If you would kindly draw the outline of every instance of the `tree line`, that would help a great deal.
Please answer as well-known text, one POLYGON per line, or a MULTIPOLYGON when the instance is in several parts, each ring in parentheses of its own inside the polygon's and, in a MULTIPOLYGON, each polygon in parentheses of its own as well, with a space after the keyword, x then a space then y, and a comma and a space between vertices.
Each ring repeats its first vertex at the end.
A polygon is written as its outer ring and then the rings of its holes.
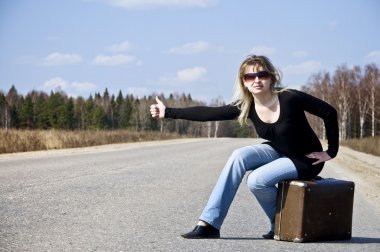
MULTIPOLYGON (((124 96, 120 90, 117 96, 110 95, 107 88, 102 94, 98 93, 91 95, 86 99, 80 96, 76 98, 68 97, 63 91, 52 91, 48 94, 44 92, 34 90, 28 93, 24 96, 19 94, 15 86, 12 86, 6 94, 0 90, 0 127, 4 129, 49 129, 72 130, 102 130, 133 129, 139 131, 160 131, 164 133, 176 133, 182 135, 191 135, 196 137, 203 136, 213 137, 224 136, 234 137, 239 136, 249 136, 253 133, 248 126, 243 128, 237 127, 237 124, 232 122, 210 122, 206 123, 185 121, 186 120, 158 120, 151 117, 149 110, 150 105, 155 102, 155 96, 158 95, 168 106, 177 107, 184 107, 202 105, 206 104, 201 101, 193 100, 190 94, 170 94, 167 98, 162 94, 154 94, 140 98, 134 96, 130 94, 124 96)), ((225 105, 220 98, 216 98, 210 104, 214 106, 219 105, 225 105)))
MULTIPOLYGON (((241 127, 236 121, 213 122, 196 122, 181 120, 157 120, 151 117, 149 111, 150 104, 155 103, 155 96, 158 95, 169 107, 184 107, 206 105, 203 101, 193 100, 190 94, 170 94, 167 98, 162 94, 153 94, 139 98, 129 94, 124 96, 121 91, 116 95, 110 94, 106 88, 103 94, 97 93, 91 95, 86 99, 80 96, 75 98, 69 97, 62 91, 52 91, 48 94, 44 92, 34 90, 24 95, 18 94, 16 87, 12 86, 7 93, 0 91, 0 127, 4 129, 50 129, 73 130, 99 130, 132 129, 139 131, 159 131, 165 133, 176 133, 182 135, 209 137, 225 136, 230 137, 239 137, 256 136, 251 124, 241 127)), ((306 85, 302 86, 302 90, 328 102, 337 109, 339 116, 340 135, 341 139, 360 138, 379 135, 380 99, 380 79, 379 68, 374 64, 370 64, 361 69, 358 65, 350 68, 345 65, 338 66, 334 73, 322 72, 311 75, 306 85)), ((324 138, 325 134, 322 120, 315 117, 309 117, 309 120, 319 137, 324 138)), ((225 104, 220 97, 212 100, 209 106, 218 106, 225 104)))
MULTIPOLYGON (((359 66, 354 66, 350 68, 345 65, 338 66, 334 73, 324 72, 313 74, 306 85, 302 87, 302 90, 328 102, 337 109, 339 118, 340 138, 343 140, 355 138, 374 137, 379 135, 380 127, 378 127, 380 120, 380 75, 379 68, 374 64, 368 64, 363 69, 359 66)), ((310 121, 320 136, 325 136, 323 121, 309 117, 310 121)))

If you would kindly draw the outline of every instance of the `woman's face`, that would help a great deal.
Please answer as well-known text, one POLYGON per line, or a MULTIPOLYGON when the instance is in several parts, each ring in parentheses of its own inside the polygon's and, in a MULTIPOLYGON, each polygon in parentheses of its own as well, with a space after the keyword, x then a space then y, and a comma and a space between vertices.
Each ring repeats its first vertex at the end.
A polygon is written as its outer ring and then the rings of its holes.
POLYGON ((243 79, 244 86, 253 94, 260 94, 268 92, 272 91, 271 90, 271 86, 272 82, 271 78, 271 74, 263 69, 262 67, 253 65, 249 65, 245 67, 243 79))

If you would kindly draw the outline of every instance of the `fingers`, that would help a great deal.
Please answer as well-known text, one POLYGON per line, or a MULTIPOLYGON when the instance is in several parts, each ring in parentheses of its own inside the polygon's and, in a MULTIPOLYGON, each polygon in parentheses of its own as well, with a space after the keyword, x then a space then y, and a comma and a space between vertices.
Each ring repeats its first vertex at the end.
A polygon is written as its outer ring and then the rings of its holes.
POLYGON ((322 157, 323 156, 319 153, 317 152, 313 152, 311 153, 306 155, 306 157, 314 159, 318 159, 322 157))
POLYGON ((312 165, 316 165, 325 161, 319 160, 313 163, 312 164, 312 165))
POLYGON ((160 113, 159 109, 156 104, 154 104, 150 106, 150 112, 153 118, 154 117, 159 117, 159 111, 160 113))
POLYGON ((160 118, 164 118, 165 116, 165 110, 166 108, 163 102, 156 96, 156 102, 158 103, 150 105, 150 110, 152 117, 160 118))
POLYGON ((316 161, 312 164, 315 165, 329 160, 332 158, 327 154, 328 153, 324 151, 322 152, 313 152, 309 154, 308 154, 305 156, 312 159, 316 159, 316 161))

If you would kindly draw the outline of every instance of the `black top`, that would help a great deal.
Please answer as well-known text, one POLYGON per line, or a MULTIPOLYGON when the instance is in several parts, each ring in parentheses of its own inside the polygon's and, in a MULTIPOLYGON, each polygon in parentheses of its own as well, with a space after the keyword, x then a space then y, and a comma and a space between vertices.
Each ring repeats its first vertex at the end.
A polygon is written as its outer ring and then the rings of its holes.
MULTIPOLYGON (((311 165, 316 160, 305 157, 307 154, 317 151, 322 151, 322 146, 317 136, 309 124, 306 118, 305 111, 317 116, 323 119, 325 125, 328 143, 327 153, 333 158, 337 155, 339 144, 339 133, 337 117, 337 112, 331 105, 319 99, 300 91, 289 89, 278 94, 280 106, 280 114, 278 120, 273 123, 267 123, 262 121, 258 116, 256 112, 254 102, 251 106, 248 117, 254 124, 257 134, 264 139, 269 141, 264 143, 269 145, 292 160, 297 169, 299 179, 310 179, 319 174, 323 167, 324 163, 316 165, 311 165)), ((215 107, 202 106, 183 108, 166 108, 165 113, 165 118, 184 119, 198 121, 232 120, 238 117, 240 113, 240 109, 233 105, 225 105, 227 106, 215 107)))

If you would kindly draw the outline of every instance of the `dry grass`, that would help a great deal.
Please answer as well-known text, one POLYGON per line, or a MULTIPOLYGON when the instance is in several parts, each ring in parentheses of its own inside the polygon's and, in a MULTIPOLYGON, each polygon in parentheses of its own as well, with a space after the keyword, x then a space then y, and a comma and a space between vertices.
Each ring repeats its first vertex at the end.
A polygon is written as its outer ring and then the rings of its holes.
POLYGON ((342 145, 346 146, 358 151, 367 153, 372 154, 378 156, 380 156, 380 137, 379 136, 372 138, 372 137, 360 139, 351 139, 342 141, 341 144, 342 145))
POLYGON ((83 147, 108 144, 144 141, 158 140, 179 138, 180 136, 173 134, 162 134, 158 132, 144 132, 129 130, 101 131, 71 131, 49 130, 0 130, 0 154, 5 153, 9 153, 33 151, 41 150, 56 149, 83 147))
MULTIPOLYGON (((29 151, 83 147, 100 145, 118 143, 145 141, 169 139, 180 138, 181 136, 174 134, 162 134, 158 132, 145 132, 129 130, 101 131, 72 131, 50 130, 8 130, 0 129, 0 154, 5 153, 25 152, 29 151)), ((354 139, 346 140, 341 142, 341 145, 349 147, 355 150, 375 155, 380 156, 380 137, 374 137, 376 138, 354 139)))

